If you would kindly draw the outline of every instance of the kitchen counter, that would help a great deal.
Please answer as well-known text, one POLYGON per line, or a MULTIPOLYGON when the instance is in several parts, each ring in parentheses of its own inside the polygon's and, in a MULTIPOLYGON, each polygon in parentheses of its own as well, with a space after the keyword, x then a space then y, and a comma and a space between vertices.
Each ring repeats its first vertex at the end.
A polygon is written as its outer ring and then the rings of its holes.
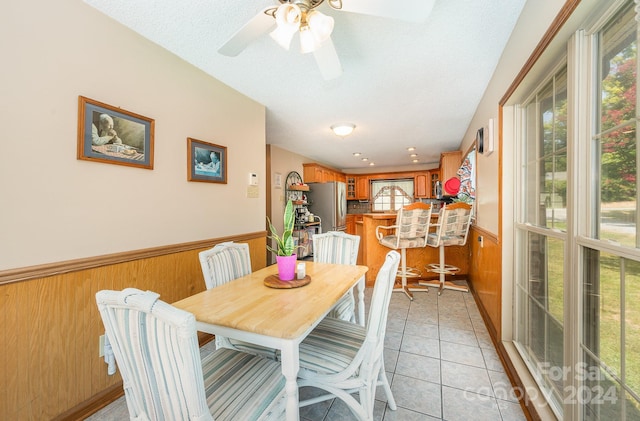
MULTIPOLYGON (((395 224, 396 213, 367 213, 362 215, 362 222, 356 222, 356 235, 361 236, 358 263, 369 267, 366 277, 366 286, 373 286, 378 272, 384 261, 385 256, 391 249, 381 245, 375 235, 377 226, 390 226, 395 224)), ((430 263, 438 263, 439 257, 438 248, 426 246, 422 248, 406 249, 407 267, 414 267, 422 271, 422 277, 430 279, 438 279, 438 274, 426 271, 425 266, 430 263)), ((465 246, 450 246, 445 248, 445 258, 447 263, 461 268, 459 274, 465 276, 469 271, 470 249, 468 240, 465 246)))

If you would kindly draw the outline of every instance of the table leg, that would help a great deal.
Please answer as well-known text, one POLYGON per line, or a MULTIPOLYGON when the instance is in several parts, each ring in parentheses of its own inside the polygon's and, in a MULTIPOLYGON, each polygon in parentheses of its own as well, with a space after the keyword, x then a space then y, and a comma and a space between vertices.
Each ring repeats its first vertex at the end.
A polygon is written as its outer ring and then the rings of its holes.
POLYGON ((297 378, 299 367, 299 344, 292 341, 286 341, 283 345, 281 351, 281 361, 282 371, 286 381, 285 389, 287 394, 286 413, 286 421, 299 421, 299 402, 297 378))
POLYGON ((365 279, 364 275, 358 282, 356 287, 358 300, 357 306, 358 312, 358 317, 357 321, 361 326, 365 326, 365 312, 364 299, 365 279))

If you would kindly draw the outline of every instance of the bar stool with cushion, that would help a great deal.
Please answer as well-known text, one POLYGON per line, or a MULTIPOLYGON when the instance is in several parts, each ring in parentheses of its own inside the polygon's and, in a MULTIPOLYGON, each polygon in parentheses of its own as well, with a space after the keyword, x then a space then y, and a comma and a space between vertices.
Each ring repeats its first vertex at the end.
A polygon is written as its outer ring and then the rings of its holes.
POLYGON ((404 292, 413 301, 413 296, 412 292, 419 291, 425 292, 429 290, 424 286, 416 285, 409 287, 407 282, 407 278, 417 278, 421 276, 421 272, 416 268, 406 267, 406 248, 422 248, 426 246, 432 209, 431 206, 420 202, 415 202, 398 210, 396 221, 394 225, 390 226, 376 226, 376 236, 380 244, 384 246, 401 252, 401 267, 397 275, 401 278, 401 288, 394 288, 394 292, 399 291, 404 292), (383 230, 391 233, 384 235, 383 230))
MULTIPOLYGON (((330 231, 325 233, 313 235, 313 258, 314 262, 354 265, 356 264, 360 240, 359 236, 347 234, 343 232, 335 231, 330 231)), ((357 322, 364 327, 364 308, 358 308, 358 316, 356 319, 355 310, 355 301, 352 289, 343 296, 329 313, 328 316, 352 322, 357 322)), ((364 286, 364 276, 359 282, 364 286)))
POLYGON ((439 286, 438 295, 442 293, 443 289, 448 289, 468 292, 468 286, 464 285, 460 285, 445 279, 445 275, 454 275, 460 270, 459 267, 445 264, 445 247, 452 246, 462 246, 466 244, 469 230, 471 224, 472 206, 466 203, 459 202, 443 206, 440 212, 437 224, 434 224, 435 228, 435 232, 430 232, 427 238, 427 245, 439 249, 439 262, 426 265, 429 272, 439 273, 439 279, 432 281, 420 281, 421 285, 439 286))
MULTIPOLYGON (((244 243, 225 242, 216 245, 212 248, 199 253, 199 259, 205 283, 208 290, 252 273, 250 254, 248 244, 244 243)), ((276 359, 276 353, 274 349, 216 335, 216 348, 226 347, 243 351, 266 357, 272 359, 276 359)))

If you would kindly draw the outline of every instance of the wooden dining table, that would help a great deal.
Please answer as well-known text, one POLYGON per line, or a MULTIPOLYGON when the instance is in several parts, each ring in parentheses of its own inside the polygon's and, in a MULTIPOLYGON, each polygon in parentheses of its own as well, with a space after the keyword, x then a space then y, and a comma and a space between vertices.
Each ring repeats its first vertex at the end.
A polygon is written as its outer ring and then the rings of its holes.
POLYGON ((174 306, 194 314, 197 324, 197 329, 203 332, 273 348, 281 351, 282 372, 286 380, 287 401, 286 406, 286 420, 299 420, 297 375, 299 370, 299 345, 327 314, 344 294, 355 286, 358 309, 364 309, 364 276, 368 269, 364 266, 334 264, 305 261, 306 274, 311 279, 308 284, 294 288, 273 288, 265 285, 265 279, 277 273, 277 265, 272 265, 240 278, 173 303, 174 306))

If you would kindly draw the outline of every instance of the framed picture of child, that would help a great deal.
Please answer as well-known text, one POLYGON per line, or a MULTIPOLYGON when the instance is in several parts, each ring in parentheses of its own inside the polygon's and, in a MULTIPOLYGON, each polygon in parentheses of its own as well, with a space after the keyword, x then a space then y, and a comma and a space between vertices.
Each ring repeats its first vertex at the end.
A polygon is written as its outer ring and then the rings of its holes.
POLYGON ((187 138, 187 175, 188 181, 218 183, 227 184, 227 147, 191 138, 187 138))

